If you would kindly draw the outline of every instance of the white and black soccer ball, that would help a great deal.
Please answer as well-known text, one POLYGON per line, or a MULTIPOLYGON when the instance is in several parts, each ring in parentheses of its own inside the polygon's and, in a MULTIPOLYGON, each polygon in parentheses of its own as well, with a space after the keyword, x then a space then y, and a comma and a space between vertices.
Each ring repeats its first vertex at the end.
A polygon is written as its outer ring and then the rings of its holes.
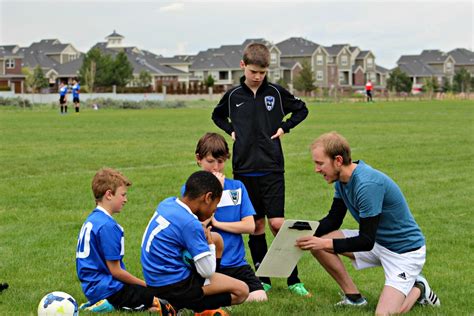
POLYGON ((59 291, 55 291, 47 294, 42 298, 38 306, 38 316, 54 316, 58 315, 65 316, 79 316, 78 305, 75 299, 70 295, 64 292, 59 291))

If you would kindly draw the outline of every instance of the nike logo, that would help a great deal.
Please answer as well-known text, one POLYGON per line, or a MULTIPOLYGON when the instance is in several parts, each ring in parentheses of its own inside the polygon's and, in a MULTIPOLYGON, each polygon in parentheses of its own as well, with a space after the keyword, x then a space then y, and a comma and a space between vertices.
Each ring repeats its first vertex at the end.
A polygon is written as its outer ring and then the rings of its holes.
POLYGON ((244 102, 236 104, 236 107, 239 107, 245 103, 246 102, 244 102))

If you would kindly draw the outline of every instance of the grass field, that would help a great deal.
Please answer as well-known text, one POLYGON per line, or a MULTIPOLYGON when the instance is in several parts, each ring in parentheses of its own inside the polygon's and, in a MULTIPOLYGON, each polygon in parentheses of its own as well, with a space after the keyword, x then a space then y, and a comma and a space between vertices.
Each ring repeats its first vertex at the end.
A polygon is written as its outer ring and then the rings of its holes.
MULTIPOLYGON (((10 288, 0 294, 0 315, 23 315, 36 314, 37 305, 44 294, 54 290, 66 291, 80 302, 85 302, 75 271, 75 250, 78 233, 83 222, 95 205, 91 194, 90 183, 95 171, 104 166, 117 168, 132 180, 133 184, 129 191, 129 202, 116 219, 125 229, 126 245, 125 265, 134 275, 142 276, 139 255, 142 234, 157 204, 166 197, 176 195, 189 174, 198 169, 193 159, 196 140, 206 131, 219 131, 210 120, 212 107, 199 108, 142 110, 84 110, 78 115, 73 113, 63 116, 49 107, 31 110, 0 109, 0 282, 9 282, 10 288)), ((283 138, 286 163, 286 217, 317 220, 326 214, 332 200, 332 188, 318 175, 314 173, 308 147, 312 140, 321 133, 336 130, 347 137, 353 149, 353 159, 360 159, 390 175, 401 187, 416 219, 427 239, 427 261, 423 272, 442 301, 442 307, 438 309, 415 307, 413 315, 474 315, 473 219, 474 104, 461 101, 431 101, 363 104, 308 104, 311 113, 304 122, 283 138)), ((284 279, 275 279, 267 303, 244 304, 233 308, 233 315, 372 315, 383 283, 382 268, 355 272, 346 260, 348 268, 362 292, 368 299, 370 305, 360 310, 336 309, 332 306, 339 298, 337 285, 307 252, 299 263, 300 277, 313 294, 311 299, 289 296, 284 279)), ((348 214, 343 227, 356 228, 356 224, 348 214)), ((230 162, 226 167, 226 175, 231 176, 230 162)))

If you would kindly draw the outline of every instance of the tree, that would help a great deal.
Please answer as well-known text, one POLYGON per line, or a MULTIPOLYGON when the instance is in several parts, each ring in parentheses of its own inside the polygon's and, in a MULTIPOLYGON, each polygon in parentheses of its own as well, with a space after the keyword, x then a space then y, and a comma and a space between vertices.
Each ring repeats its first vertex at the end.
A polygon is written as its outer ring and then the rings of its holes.
POLYGON ((460 70, 455 73, 454 78, 453 77, 454 83, 455 91, 464 93, 465 92, 469 92, 471 87, 471 74, 465 68, 461 68, 460 70))
POLYGON ((284 78, 280 78, 277 82, 277 84, 281 86, 286 89, 288 89, 289 85, 288 87, 288 84, 284 78))
POLYGON ((302 62, 302 68, 301 72, 297 75, 295 79, 294 84, 295 89, 299 91, 303 91, 305 94, 310 92, 314 90, 316 88, 314 84, 314 75, 311 69, 311 67, 307 61, 302 62))
POLYGON ((439 88, 438 79, 437 81, 436 77, 432 76, 432 77, 425 79, 425 81, 423 87, 423 91, 427 92, 430 99, 432 99, 433 95, 433 92, 437 91, 439 88))
POLYGON ((141 87, 145 88, 150 86, 150 83, 152 79, 151 75, 148 71, 144 70, 142 70, 139 75, 138 80, 138 85, 141 87))
POLYGON ((446 93, 447 92, 452 92, 453 88, 451 83, 449 82, 451 81, 446 78, 444 78, 443 82, 442 91, 446 93))
POLYGON ((214 78, 209 74, 207 78, 203 82, 206 87, 209 88, 214 86, 215 82, 214 78))
POLYGON ((24 85, 27 92, 33 92, 33 74, 28 67, 23 67, 21 70, 22 73, 25 77, 24 85))
POLYGON ((42 68, 38 65, 34 68, 32 77, 32 87, 34 92, 40 91, 40 89, 45 88, 49 86, 49 82, 47 78, 45 76, 42 68))
POLYGON ((116 56, 112 63, 112 78, 111 83, 119 87, 125 87, 133 78, 133 68, 128 59, 127 55, 121 50, 116 56))
POLYGON ((412 82, 410 78, 403 72, 398 68, 397 68, 391 72, 390 76, 387 80, 387 88, 391 91, 395 91, 398 93, 403 92, 407 92, 407 93, 411 92, 412 86, 412 82))

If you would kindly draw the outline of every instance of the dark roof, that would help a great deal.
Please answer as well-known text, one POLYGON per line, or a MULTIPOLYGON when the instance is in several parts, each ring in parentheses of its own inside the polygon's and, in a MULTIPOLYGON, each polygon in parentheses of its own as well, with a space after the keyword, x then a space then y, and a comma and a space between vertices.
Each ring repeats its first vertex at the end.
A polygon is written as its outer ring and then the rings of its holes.
POLYGON ((335 44, 329 47, 324 47, 326 51, 327 51, 329 55, 334 55, 334 56, 339 54, 343 48, 350 46, 347 44, 335 44))
POLYGON ((376 65, 376 72, 385 73, 389 73, 390 71, 390 70, 379 65, 376 65))
POLYGON ((218 48, 212 48, 205 51, 199 52, 194 58, 189 70, 204 70, 217 69, 215 70, 224 69, 240 69, 240 61, 242 57, 244 47, 250 43, 246 41, 241 45, 224 45, 218 48))
POLYGON ((357 59, 363 59, 372 52, 368 51, 369 50, 363 50, 365 51, 360 51, 356 58, 357 59))
POLYGON ((423 62, 419 60, 414 60, 410 62, 401 63, 397 66, 399 66, 400 70, 404 72, 410 76, 425 77, 429 77, 437 75, 443 75, 443 72, 435 69, 423 62))
POLYGON ((444 53, 439 50, 423 50, 418 59, 422 60, 424 62, 429 64, 436 63, 444 63, 448 57, 448 54, 444 53))
POLYGON ((283 69, 291 69, 299 62, 295 61, 281 61, 280 63, 280 67, 283 69))
POLYGON ((461 65, 474 65, 474 52, 471 51, 467 49, 462 48, 458 48, 449 52, 448 54, 452 56, 455 61, 456 64, 461 65))
POLYGON ((22 58, 23 56, 18 45, 2 45, 4 46, 0 46, 0 58, 7 57, 15 57, 22 58))
POLYGON ((318 44, 300 37, 291 37, 281 42, 276 44, 276 45, 281 52, 281 57, 292 56, 311 56, 314 52, 320 45, 318 44))
POLYGON ((112 37, 118 37, 123 38, 125 37, 117 33, 116 32, 114 29, 113 33, 112 33, 106 37, 106 39, 112 37))

